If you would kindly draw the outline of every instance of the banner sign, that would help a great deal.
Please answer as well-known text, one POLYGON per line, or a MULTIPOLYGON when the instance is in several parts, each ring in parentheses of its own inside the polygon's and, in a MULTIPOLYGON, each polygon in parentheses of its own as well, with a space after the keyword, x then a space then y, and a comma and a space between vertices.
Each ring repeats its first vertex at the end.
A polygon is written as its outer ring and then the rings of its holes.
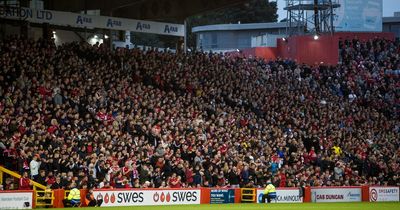
POLYGON ((312 202, 361 202, 361 187, 358 187, 354 188, 311 188, 311 198, 312 202))
POLYGON ((99 199, 103 199, 102 207, 117 206, 130 206, 153 205, 165 205, 188 204, 200 204, 201 197, 201 191, 199 190, 183 189, 179 190, 167 189, 160 189, 158 190, 95 190, 93 193, 95 198, 99 199))
POLYGON ((11 191, 4 192, 0 191, 0 209, 32 209, 33 199, 33 192, 27 192, 29 191, 21 192, 17 192, 19 191, 13 192, 9 192, 11 191))
POLYGON ((235 194, 235 190, 233 189, 211 189, 210 192, 210 204, 214 204, 229 203, 234 203, 235 194))
POLYGON ((122 30, 126 31, 150 33, 163 35, 184 36, 184 25, 180 24, 167 23, 150 21, 146 21, 122 18, 103 16, 98 16, 74 13, 49 10, 39 10, 23 7, 8 7, 0 6, 0 18, 4 18, 18 20, 23 20, 35 23, 48 23, 54 25, 87 28, 97 28, 115 30, 122 30))
POLYGON ((399 187, 371 187, 369 188, 370 200, 372 202, 393 201, 400 201, 400 198, 399 187))
MULTIPOLYGON (((277 196, 276 200, 271 202, 284 203, 302 203, 303 201, 303 197, 300 196, 300 189, 295 188, 291 189, 288 188, 282 189, 277 188, 276 190, 277 196)), ((258 189, 257 192, 257 203, 261 203, 262 199, 263 194, 264 195, 263 191, 265 190, 261 189, 258 189)))

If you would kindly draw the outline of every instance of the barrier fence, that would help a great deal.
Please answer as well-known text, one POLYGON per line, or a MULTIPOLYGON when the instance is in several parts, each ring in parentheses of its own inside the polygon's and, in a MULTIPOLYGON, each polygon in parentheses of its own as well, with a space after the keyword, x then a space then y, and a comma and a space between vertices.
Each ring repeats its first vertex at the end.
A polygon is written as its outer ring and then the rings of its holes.
MULTIPOLYGON (((263 189, 247 188, 238 188, 234 189, 224 188, 204 188, 182 189, 156 189, 100 189, 94 190, 94 198, 103 200, 102 206, 131 206, 154 205, 173 205, 196 204, 233 203, 249 202, 260 203, 263 193, 263 189)), ((400 202, 400 187, 392 186, 385 187, 377 186, 362 186, 360 187, 307 187, 303 189, 299 188, 277 188, 277 196, 273 203, 291 203, 314 202, 383 202, 387 201, 396 202, 400 202)), ((35 199, 35 191, 0 191, 0 209, 30 209, 35 207, 37 202, 35 199)), ((69 191, 62 190, 53 190, 51 196, 53 207, 60 208, 64 207, 63 202, 69 191)), ((85 200, 87 190, 81 190, 81 201, 85 200)), ((82 206, 85 206, 85 202, 82 202, 82 206)))

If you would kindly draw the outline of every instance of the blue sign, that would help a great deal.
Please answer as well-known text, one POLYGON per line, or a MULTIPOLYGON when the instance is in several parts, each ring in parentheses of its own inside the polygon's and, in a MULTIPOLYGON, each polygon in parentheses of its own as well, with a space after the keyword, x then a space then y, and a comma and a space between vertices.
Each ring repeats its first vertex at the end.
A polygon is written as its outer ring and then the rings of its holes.
POLYGON ((264 194, 265 193, 260 193, 258 197, 258 203, 262 203, 262 198, 264 194))
POLYGON ((210 195, 210 204, 215 204, 230 203, 234 203, 235 193, 234 189, 217 189, 215 190, 211 190, 210 195))
POLYGON ((81 24, 90 23, 88 24, 92 23, 92 19, 91 18, 79 15, 78 15, 76 20, 76 24, 81 24))
POLYGON ((109 19, 108 17, 106 26, 109 27, 119 26, 120 28, 122 25, 122 21, 116 20, 114 20, 110 18, 109 19))
POLYGON ((136 30, 144 30, 142 29, 150 30, 151 26, 149 25, 151 24, 138 22, 136 28, 136 30))
POLYGON ((164 32, 165 33, 171 33, 172 32, 177 33, 178 31, 178 27, 167 25, 165 25, 164 32))

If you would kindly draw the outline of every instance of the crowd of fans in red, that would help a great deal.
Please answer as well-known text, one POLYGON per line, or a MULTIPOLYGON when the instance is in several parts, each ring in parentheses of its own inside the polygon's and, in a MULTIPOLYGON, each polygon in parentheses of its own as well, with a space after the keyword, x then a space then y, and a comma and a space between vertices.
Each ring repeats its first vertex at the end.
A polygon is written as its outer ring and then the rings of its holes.
POLYGON ((35 41, 13 37, 0 42, 0 161, 6 167, 25 175, 19 184, 8 178, 2 189, 30 188, 28 177, 53 189, 68 188, 73 181, 81 188, 154 188, 264 186, 267 178, 272 178, 274 184, 279 187, 373 185, 400 185, 400 120, 400 74, 399 43, 378 39, 362 42, 356 39, 342 41, 340 45, 341 65, 309 67, 286 60, 268 61, 234 56, 195 52, 179 54, 154 50, 120 49, 112 51, 101 45, 91 46, 85 43, 71 43, 56 47, 51 41, 41 40, 35 41))

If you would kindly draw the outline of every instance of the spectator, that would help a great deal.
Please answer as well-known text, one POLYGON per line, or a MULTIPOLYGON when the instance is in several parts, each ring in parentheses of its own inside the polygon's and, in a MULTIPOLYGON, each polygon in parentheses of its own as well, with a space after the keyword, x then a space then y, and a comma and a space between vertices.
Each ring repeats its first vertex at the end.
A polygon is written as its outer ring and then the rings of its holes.
POLYGON ((39 175, 40 159, 38 162, 39 155, 35 155, 31 161, 30 163, 30 167, 31 177, 33 180, 37 180, 39 175))
POLYGON ((25 171, 20 179, 19 184, 19 188, 17 189, 22 190, 31 190, 31 182, 28 176, 28 173, 26 172, 25 171))
POLYGON ((197 187, 218 185, 238 187, 242 183, 253 183, 258 187, 265 187, 265 177, 270 177, 279 186, 296 186, 300 184, 318 186, 375 184, 384 185, 386 181, 397 184, 400 180, 392 175, 400 173, 398 157, 400 130, 398 125, 400 97, 397 89, 400 77, 394 73, 399 67, 399 43, 377 38, 365 41, 355 40, 340 42, 341 65, 329 66, 320 65, 309 66, 286 60, 265 61, 261 59, 209 53, 193 52, 186 54, 160 52, 156 50, 122 49, 110 51, 101 45, 93 46, 83 43, 71 43, 56 47, 48 40, 29 40, 11 37, 0 42, 0 159, 10 168, 21 172, 28 170, 33 178, 37 179, 40 170, 53 172, 54 177, 61 177, 59 184, 65 188, 74 181, 80 186, 109 187, 115 184, 118 172, 130 183, 122 183, 124 187, 143 187, 147 180, 158 187, 164 182, 168 185, 173 173, 181 177, 180 187, 193 186, 197 187), (343 166, 336 168, 340 175, 336 180, 335 162, 341 162, 343 166))

